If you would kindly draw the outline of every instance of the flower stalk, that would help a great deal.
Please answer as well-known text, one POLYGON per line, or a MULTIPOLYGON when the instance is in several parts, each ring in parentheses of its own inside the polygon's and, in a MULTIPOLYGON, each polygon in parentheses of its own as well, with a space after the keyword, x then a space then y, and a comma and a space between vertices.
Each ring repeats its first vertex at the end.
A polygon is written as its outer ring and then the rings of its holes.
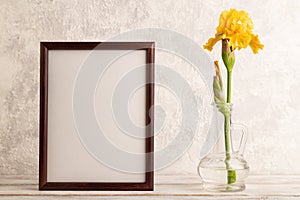
MULTIPOLYGON (((233 171, 230 165, 231 153, 230 149, 231 141, 230 131, 231 119, 231 114, 230 105, 229 107, 229 111, 225 114, 224 115, 224 133, 226 158, 225 162, 227 171, 227 182, 228 184, 232 184, 236 182, 236 173, 234 169, 233 171)), ((227 103, 230 104, 231 102, 231 93, 232 71, 235 61, 235 55, 233 50, 229 47, 228 43, 229 43, 227 39, 223 39, 222 42, 222 58, 225 66, 227 70, 227 103)))

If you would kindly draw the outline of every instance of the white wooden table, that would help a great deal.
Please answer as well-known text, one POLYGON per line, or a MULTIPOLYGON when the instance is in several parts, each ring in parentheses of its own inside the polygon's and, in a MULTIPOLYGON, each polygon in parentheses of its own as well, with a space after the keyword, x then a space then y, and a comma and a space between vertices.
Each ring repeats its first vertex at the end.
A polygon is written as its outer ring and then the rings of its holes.
POLYGON ((160 176, 155 178, 155 191, 145 192, 141 192, 129 191, 131 192, 117 191, 112 192, 110 191, 39 191, 37 177, 33 176, 0 176, 0 199, 14 200, 18 199, 31 200, 54 200, 58 199, 67 200, 92 199, 90 200, 103 199, 113 200, 126 199, 134 200, 139 199, 149 199, 153 200, 162 199, 172 199, 176 200, 189 199, 193 200, 204 199, 262 199, 266 200, 281 199, 291 200, 300 199, 300 175, 296 176, 251 176, 247 179, 246 190, 242 192, 232 193, 209 193, 202 190, 199 177, 175 176, 160 176))

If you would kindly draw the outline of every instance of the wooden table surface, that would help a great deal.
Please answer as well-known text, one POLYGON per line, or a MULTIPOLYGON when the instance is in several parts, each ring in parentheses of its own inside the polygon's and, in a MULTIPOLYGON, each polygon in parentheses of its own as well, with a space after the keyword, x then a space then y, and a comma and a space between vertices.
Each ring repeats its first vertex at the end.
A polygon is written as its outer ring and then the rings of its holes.
POLYGON ((137 199, 149 199, 153 200, 162 199, 169 199, 180 200, 189 199, 193 200, 204 199, 260 199, 268 200, 283 199, 300 199, 300 175, 294 176, 285 176, 281 175, 275 176, 249 176, 246 184, 246 188, 243 192, 229 193, 210 193, 202 190, 199 177, 183 176, 177 176, 159 176, 155 178, 155 190, 146 192, 138 191, 66 191, 38 191, 38 181, 36 176, 0 176, 0 199, 14 200, 18 199, 31 200, 53 200, 58 199, 67 200, 92 199, 90 200, 103 199, 113 200, 126 199, 134 200, 137 199))

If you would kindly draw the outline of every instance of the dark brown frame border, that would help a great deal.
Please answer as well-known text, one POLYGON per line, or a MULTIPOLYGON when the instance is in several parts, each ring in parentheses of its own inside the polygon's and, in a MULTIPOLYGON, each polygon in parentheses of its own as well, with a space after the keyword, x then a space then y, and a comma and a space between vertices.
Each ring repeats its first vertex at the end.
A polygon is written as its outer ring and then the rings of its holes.
MULTIPOLYGON (((154 112, 147 113, 154 104, 154 68, 155 46, 154 42, 41 42, 40 45, 40 143, 39 166, 39 190, 121 190, 153 190, 154 180, 154 161, 153 154, 146 154, 146 173, 145 171, 146 181, 143 183, 136 183, 132 182, 126 183, 120 182, 47 182, 47 142, 48 128, 47 124, 48 118, 48 50, 91 50, 95 49, 108 50, 147 50, 146 58, 147 68, 146 74, 148 84, 146 86, 146 124, 149 124, 154 118, 154 112)), ((145 141, 146 143, 146 147, 145 151, 146 153, 154 151, 154 129, 153 124, 146 129, 146 135, 148 136, 145 141)))

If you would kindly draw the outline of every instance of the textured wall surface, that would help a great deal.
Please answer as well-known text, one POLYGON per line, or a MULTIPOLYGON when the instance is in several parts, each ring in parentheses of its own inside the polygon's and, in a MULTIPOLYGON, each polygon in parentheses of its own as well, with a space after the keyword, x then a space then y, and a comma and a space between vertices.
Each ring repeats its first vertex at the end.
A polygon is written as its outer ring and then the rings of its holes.
MULTIPOLYGON (((39 65, 39 42, 47 40, 64 41, 104 40, 126 31, 139 28, 155 27, 173 30, 185 35, 202 45, 208 38, 214 34, 220 12, 231 7, 247 10, 254 21, 255 31, 259 35, 266 48, 260 54, 253 56, 249 48, 237 53, 237 61, 234 73, 233 97, 234 109, 236 113, 234 119, 248 126, 250 136, 245 155, 251 166, 251 173, 256 174, 300 174, 300 103, 300 62, 299 58, 300 46, 299 34, 300 30, 300 2, 296 0, 267 0, 263 1, 257 0, 250 1, 240 0, 211 0, 207 1, 179 0, 175 1, 167 0, 74 0, 0 0, 0 71, 0 174, 38 174, 38 168, 39 65)), ((158 88, 156 98, 158 103, 166 108, 167 117, 165 126, 161 133, 156 140, 156 149, 162 148, 174 139, 179 122, 180 114, 176 100, 172 94, 163 88, 158 88)), ((188 151, 172 165, 158 172, 160 174, 195 174, 197 165, 199 161, 199 154, 207 127, 204 125, 199 127, 194 143, 188 151)), ((184 63, 161 52, 157 52, 157 62, 167 64, 188 80, 197 95, 204 93, 201 78, 195 77, 192 69, 188 67, 182 67, 184 63)), ((220 59, 220 44, 210 55, 212 59, 220 59)))

